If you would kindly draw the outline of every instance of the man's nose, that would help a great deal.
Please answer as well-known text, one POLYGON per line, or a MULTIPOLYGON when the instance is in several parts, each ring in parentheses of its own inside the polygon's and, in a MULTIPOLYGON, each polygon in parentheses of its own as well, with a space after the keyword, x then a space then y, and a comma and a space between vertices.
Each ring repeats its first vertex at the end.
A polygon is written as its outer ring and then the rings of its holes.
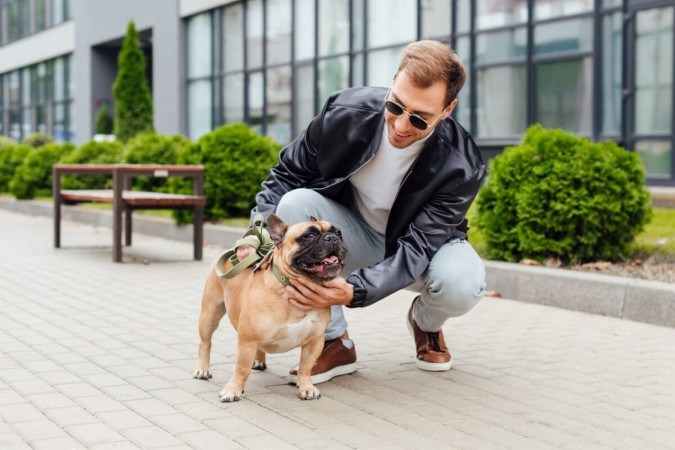
POLYGON ((410 115, 406 112, 404 111, 401 115, 397 116, 395 122, 397 131, 404 131, 408 130, 411 125, 410 120, 410 115))

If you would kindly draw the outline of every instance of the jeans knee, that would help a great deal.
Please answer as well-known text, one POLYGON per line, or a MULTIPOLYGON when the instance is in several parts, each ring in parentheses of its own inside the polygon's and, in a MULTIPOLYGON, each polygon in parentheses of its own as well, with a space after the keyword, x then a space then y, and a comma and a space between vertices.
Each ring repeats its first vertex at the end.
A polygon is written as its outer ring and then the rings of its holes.
POLYGON ((276 214, 283 220, 289 223, 295 223, 306 220, 312 213, 309 209, 309 205, 314 205, 319 194, 310 189, 300 188, 288 192, 281 197, 276 209, 276 214))
POLYGON ((430 282, 427 287, 431 302, 435 303, 437 306, 447 312, 450 317, 463 315, 467 313, 483 298, 486 285, 484 277, 477 273, 473 273, 460 277, 455 277, 451 280, 435 280, 430 282))

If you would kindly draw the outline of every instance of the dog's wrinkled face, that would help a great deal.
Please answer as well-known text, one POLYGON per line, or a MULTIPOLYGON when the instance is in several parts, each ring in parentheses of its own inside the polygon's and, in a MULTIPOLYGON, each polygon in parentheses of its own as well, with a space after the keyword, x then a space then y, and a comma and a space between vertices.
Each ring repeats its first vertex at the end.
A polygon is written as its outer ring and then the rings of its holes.
POLYGON ((344 265, 346 250, 343 243, 340 231, 328 222, 311 217, 309 221, 296 224, 289 226, 273 213, 267 219, 268 230, 276 246, 275 255, 275 262, 279 262, 282 270, 287 271, 288 275, 292 273, 319 281, 328 280, 336 277, 344 265))

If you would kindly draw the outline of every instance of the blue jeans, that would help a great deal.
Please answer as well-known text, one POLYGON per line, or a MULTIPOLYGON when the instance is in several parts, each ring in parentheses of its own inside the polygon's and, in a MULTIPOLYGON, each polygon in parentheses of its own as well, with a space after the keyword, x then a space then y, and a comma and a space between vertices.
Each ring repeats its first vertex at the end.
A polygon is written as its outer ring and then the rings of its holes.
MULTIPOLYGON (((418 280, 405 289, 420 293, 420 299, 415 303, 414 320, 423 331, 438 332, 448 318, 460 316, 471 310, 484 295, 485 285, 485 268, 483 262, 467 240, 453 240, 442 246, 432 258, 427 272, 418 280)), ((357 214, 343 205, 325 197, 315 191, 308 189, 296 189, 284 195, 277 206, 276 214, 287 223, 295 223, 307 220, 310 215, 330 222, 341 230, 347 251, 345 266, 341 274, 346 277, 356 269, 372 265, 384 259, 385 245, 384 235, 375 231, 357 214)), ((343 313, 342 307, 338 305, 331 308, 331 319, 326 332, 326 339, 333 339, 342 335, 347 329, 347 322, 343 313)))

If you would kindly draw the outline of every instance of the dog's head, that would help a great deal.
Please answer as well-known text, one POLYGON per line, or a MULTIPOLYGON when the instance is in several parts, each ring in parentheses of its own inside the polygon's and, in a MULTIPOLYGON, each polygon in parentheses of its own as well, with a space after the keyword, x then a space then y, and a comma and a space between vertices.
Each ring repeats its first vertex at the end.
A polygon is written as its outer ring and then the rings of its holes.
POLYGON ((340 231, 328 222, 311 217, 309 221, 291 225, 287 224, 274 214, 270 214, 267 220, 267 226, 270 236, 276 247, 274 261, 287 276, 302 276, 318 281, 328 280, 337 277, 344 264, 346 252, 340 231))

